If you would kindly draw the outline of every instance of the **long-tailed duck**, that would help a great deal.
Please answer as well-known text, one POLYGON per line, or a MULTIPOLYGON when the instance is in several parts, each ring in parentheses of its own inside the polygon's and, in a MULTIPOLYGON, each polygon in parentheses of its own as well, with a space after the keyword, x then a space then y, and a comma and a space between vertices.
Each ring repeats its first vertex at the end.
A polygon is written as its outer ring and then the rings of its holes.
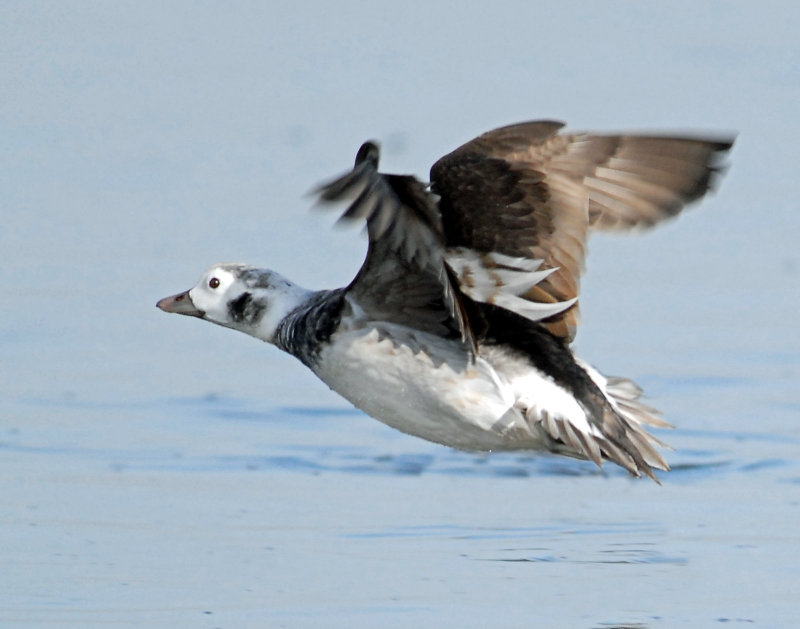
POLYGON ((560 133, 562 122, 536 121, 502 127, 479 136, 434 163, 428 185, 414 177, 379 173, 379 148, 373 141, 360 146, 352 171, 316 189, 322 202, 348 201, 342 220, 365 220, 370 243, 364 264, 353 281, 345 288, 313 292, 299 287, 275 272, 241 264, 217 264, 190 290, 158 301, 163 311, 193 316, 255 336, 297 357, 333 390, 370 415, 396 429, 441 444, 471 451, 545 450, 601 463, 607 458, 638 476, 670 468, 656 448, 665 445, 643 426, 667 426, 657 411, 640 402, 641 389, 630 380, 605 376, 573 355, 570 346, 577 329, 579 281, 590 231, 646 228, 674 215, 710 190, 733 139, 623 134, 560 133))

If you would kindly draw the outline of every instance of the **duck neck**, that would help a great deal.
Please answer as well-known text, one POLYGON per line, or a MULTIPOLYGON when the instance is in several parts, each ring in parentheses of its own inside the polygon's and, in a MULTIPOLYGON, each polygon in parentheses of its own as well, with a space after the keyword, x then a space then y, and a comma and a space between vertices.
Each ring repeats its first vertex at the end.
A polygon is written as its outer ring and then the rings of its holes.
POLYGON ((345 302, 343 289, 311 292, 305 302, 287 314, 277 326, 271 341, 279 348, 295 356, 312 369, 321 348, 330 338, 339 326, 345 302))

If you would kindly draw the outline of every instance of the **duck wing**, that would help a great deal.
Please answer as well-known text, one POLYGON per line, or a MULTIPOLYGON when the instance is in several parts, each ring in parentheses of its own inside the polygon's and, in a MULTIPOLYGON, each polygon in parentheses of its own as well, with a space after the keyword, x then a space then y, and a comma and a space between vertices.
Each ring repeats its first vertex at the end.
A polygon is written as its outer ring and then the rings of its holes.
POLYGON ((346 290, 367 316, 374 320, 398 324, 447 337, 460 336, 474 354, 475 340, 455 277, 445 264, 445 247, 437 202, 422 182, 412 176, 382 174, 378 171, 379 149, 375 142, 367 142, 359 149, 353 170, 317 189, 321 202, 349 202, 339 221, 366 220, 369 245, 365 260, 357 275, 346 290))
POLYGON ((579 284, 585 261, 587 237, 592 229, 617 231, 649 227, 680 212, 689 203, 702 197, 712 186, 722 167, 722 159, 733 139, 622 134, 600 135, 585 133, 559 134, 564 123, 553 121, 533 121, 499 128, 477 137, 437 161, 431 169, 431 191, 439 196, 438 209, 447 261, 464 293, 479 301, 496 304, 534 320, 543 305, 568 304, 541 322, 552 334, 571 342, 577 330, 579 284))

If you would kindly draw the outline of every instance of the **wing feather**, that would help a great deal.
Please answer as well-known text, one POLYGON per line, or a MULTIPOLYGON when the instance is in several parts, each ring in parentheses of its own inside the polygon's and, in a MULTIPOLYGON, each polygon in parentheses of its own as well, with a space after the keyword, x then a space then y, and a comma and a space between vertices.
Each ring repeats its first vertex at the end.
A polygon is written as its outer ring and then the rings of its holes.
POLYGON ((362 220, 366 222, 369 241, 367 256, 358 274, 347 289, 364 312, 377 320, 396 323, 442 335, 459 335, 474 354, 475 343, 461 295, 455 279, 446 269, 440 218, 433 198, 422 183, 412 176, 385 175, 378 172, 378 145, 368 141, 359 150, 353 170, 317 189, 321 202, 350 202, 339 220, 345 222, 362 220))
MULTIPOLYGON (((648 227, 680 212, 688 204, 708 192, 721 168, 722 155, 732 146, 732 139, 630 135, 558 134, 564 124, 553 121, 538 121, 508 126, 483 134, 440 159, 431 170, 432 191, 438 195, 446 248, 469 248, 482 255, 490 253, 544 260, 543 266, 553 273, 519 297, 535 303, 574 303, 578 296, 590 229, 616 230, 648 227)), ((554 335, 573 340, 579 315, 576 305, 546 319, 543 323, 554 335)), ((498 281, 496 290, 501 293, 504 287, 498 281)))
POLYGON ((543 325, 553 334, 570 342, 576 334, 579 317, 577 302, 590 230, 620 230, 649 227, 675 214, 710 190, 721 167, 721 160, 733 140, 622 134, 617 135, 561 134, 562 122, 538 121, 503 127, 483 134, 440 159, 431 169, 431 191, 414 177, 378 173, 378 145, 369 141, 360 148, 353 170, 319 188, 322 201, 350 201, 340 221, 366 220, 370 243, 367 259, 349 289, 385 317, 435 317, 439 325, 455 329, 474 347, 465 299, 498 305, 543 325))

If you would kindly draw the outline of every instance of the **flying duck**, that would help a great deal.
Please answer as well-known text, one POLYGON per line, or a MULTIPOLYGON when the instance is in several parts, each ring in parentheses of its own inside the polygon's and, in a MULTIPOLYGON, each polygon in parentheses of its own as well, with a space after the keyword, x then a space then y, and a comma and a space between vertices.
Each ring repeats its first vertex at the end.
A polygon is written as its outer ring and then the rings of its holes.
POLYGON ((657 411, 641 402, 641 389, 629 379, 606 376, 574 355, 570 347, 577 329, 579 285, 588 237, 593 230, 623 231, 652 226, 678 213, 709 190, 723 168, 722 159, 732 145, 733 138, 565 133, 557 121, 534 121, 499 128, 475 138, 434 163, 428 185, 413 176, 380 173, 378 144, 366 141, 358 151, 352 171, 316 189, 321 203, 346 203, 342 221, 365 221, 369 242, 366 258, 355 279, 345 288, 310 292, 273 271, 242 264, 216 264, 189 290, 157 302, 163 311, 192 316, 251 335, 295 356, 333 390, 376 419, 403 432, 444 445, 471 451, 541 450, 590 460, 599 466, 608 459, 639 476, 670 468, 658 449, 666 445, 646 430, 645 426, 669 427, 657 411))

